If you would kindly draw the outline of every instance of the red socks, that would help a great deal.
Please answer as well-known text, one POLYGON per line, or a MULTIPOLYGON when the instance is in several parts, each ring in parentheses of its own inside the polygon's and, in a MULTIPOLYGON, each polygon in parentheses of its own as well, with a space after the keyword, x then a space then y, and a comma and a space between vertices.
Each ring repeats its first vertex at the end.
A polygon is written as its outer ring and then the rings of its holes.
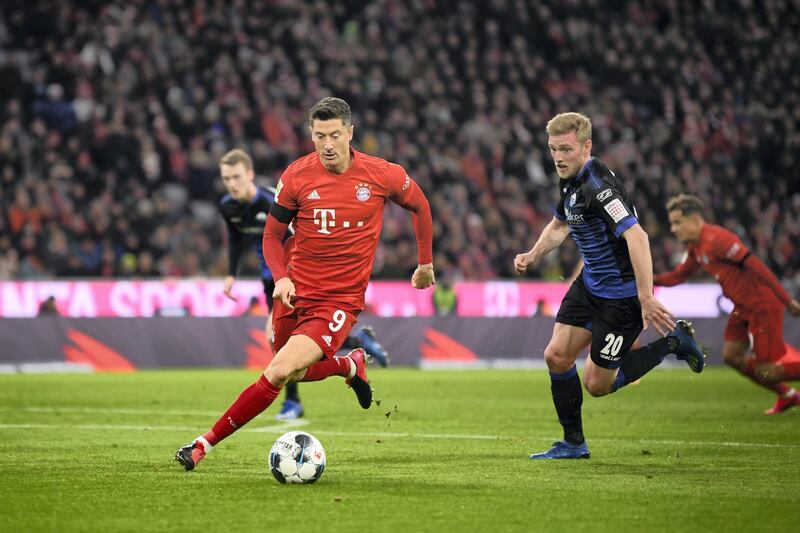
POLYGON ((300 381, 305 382, 318 381, 323 380, 332 375, 336 375, 348 378, 351 370, 352 361, 348 356, 341 357, 325 358, 312 365, 306 370, 306 374, 300 381))
MULTIPOLYGON (((246 388, 214 425, 211 430, 203 435, 211 446, 215 446, 269 407, 280 393, 281 389, 273 385, 262 375, 255 383, 246 388)), ((334 357, 321 360, 308 368, 302 381, 317 381, 325 379, 333 374, 348 378, 353 364, 349 357, 334 357)))
POLYGON ((202 436, 213 446, 214 446, 254 418, 272 404, 282 389, 271 384, 262 373, 258 381, 246 388, 229 408, 214 425, 210 431, 202 436))

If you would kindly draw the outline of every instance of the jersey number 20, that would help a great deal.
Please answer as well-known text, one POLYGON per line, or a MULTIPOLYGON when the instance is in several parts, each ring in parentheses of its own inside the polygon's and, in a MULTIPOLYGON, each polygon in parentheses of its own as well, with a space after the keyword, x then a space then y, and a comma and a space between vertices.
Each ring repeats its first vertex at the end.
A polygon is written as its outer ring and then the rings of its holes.
POLYGON ((622 346, 623 340, 623 335, 615 335, 610 333, 606 335, 605 340, 607 343, 601 350, 600 352, 605 355, 609 355, 616 356, 619 352, 622 346))

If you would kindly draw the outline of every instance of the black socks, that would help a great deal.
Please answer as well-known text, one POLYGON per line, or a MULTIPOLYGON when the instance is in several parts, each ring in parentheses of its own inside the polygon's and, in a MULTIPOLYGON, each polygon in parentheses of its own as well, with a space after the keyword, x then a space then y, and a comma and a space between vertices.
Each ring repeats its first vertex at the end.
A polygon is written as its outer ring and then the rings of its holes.
POLYGON ((614 391, 640 378, 661 363, 666 355, 670 353, 676 348, 679 340, 672 336, 659 339, 646 346, 631 351, 627 353, 621 366, 613 387, 614 391))
POLYGON ((584 440, 581 417, 582 395, 582 387, 577 371, 577 367, 573 366, 569 371, 562 374, 550 372, 552 397, 559 421, 564 429, 564 440, 571 444, 582 444, 584 440))
POLYGON ((289 400, 300 403, 298 388, 297 382, 290 382, 285 385, 284 389, 286 392, 285 400, 289 400))

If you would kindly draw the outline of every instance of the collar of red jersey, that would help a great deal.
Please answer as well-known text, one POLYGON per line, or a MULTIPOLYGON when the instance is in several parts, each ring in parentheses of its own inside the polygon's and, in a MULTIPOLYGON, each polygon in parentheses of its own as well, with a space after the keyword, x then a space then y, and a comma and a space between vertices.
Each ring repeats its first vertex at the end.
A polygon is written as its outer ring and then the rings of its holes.
POLYGON ((362 154, 351 147, 349 148, 351 161, 349 167, 342 172, 341 174, 337 174, 329 171, 322 162, 320 156, 316 153, 316 163, 318 167, 323 171, 333 176, 341 176, 347 173, 356 168, 360 161, 362 154))

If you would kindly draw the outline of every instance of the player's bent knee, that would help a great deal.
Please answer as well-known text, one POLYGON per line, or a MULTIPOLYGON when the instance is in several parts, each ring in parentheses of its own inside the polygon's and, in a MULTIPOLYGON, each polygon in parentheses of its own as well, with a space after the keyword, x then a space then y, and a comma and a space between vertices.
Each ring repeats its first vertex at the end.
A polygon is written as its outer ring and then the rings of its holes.
POLYGON ((748 347, 746 344, 738 343, 731 343, 727 342, 723 345, 722 354, 724 363, 732 367, 742 369, 747 365, 747 355, 748 347))
POLYGON ((296 368, 287 361, 276 361, 274 358, 273 360, 264 372, 264 374, 268 381, 274 385, 279 386, 284 386, 287 382, 295 380, 299 369, 296 368))
POLYGON ((279 368, 269 366, 264 372, 263 374, 270 383, 276 386, 283 387, 288 381, 288 375, 279 368))
POLYGON ((594 397, 598 397, 608 395, 611 391, 611 385, 601 380, 585 379, 584 382, 584 387, 589 394, 594 397))
POLYGON ((555 372, 565 372, 571 369, 574 364, 574 358, 573 358, 566 354, 564 350, 554 345, 548 345, 544 352, 545 361, 549 370, 555 372))

